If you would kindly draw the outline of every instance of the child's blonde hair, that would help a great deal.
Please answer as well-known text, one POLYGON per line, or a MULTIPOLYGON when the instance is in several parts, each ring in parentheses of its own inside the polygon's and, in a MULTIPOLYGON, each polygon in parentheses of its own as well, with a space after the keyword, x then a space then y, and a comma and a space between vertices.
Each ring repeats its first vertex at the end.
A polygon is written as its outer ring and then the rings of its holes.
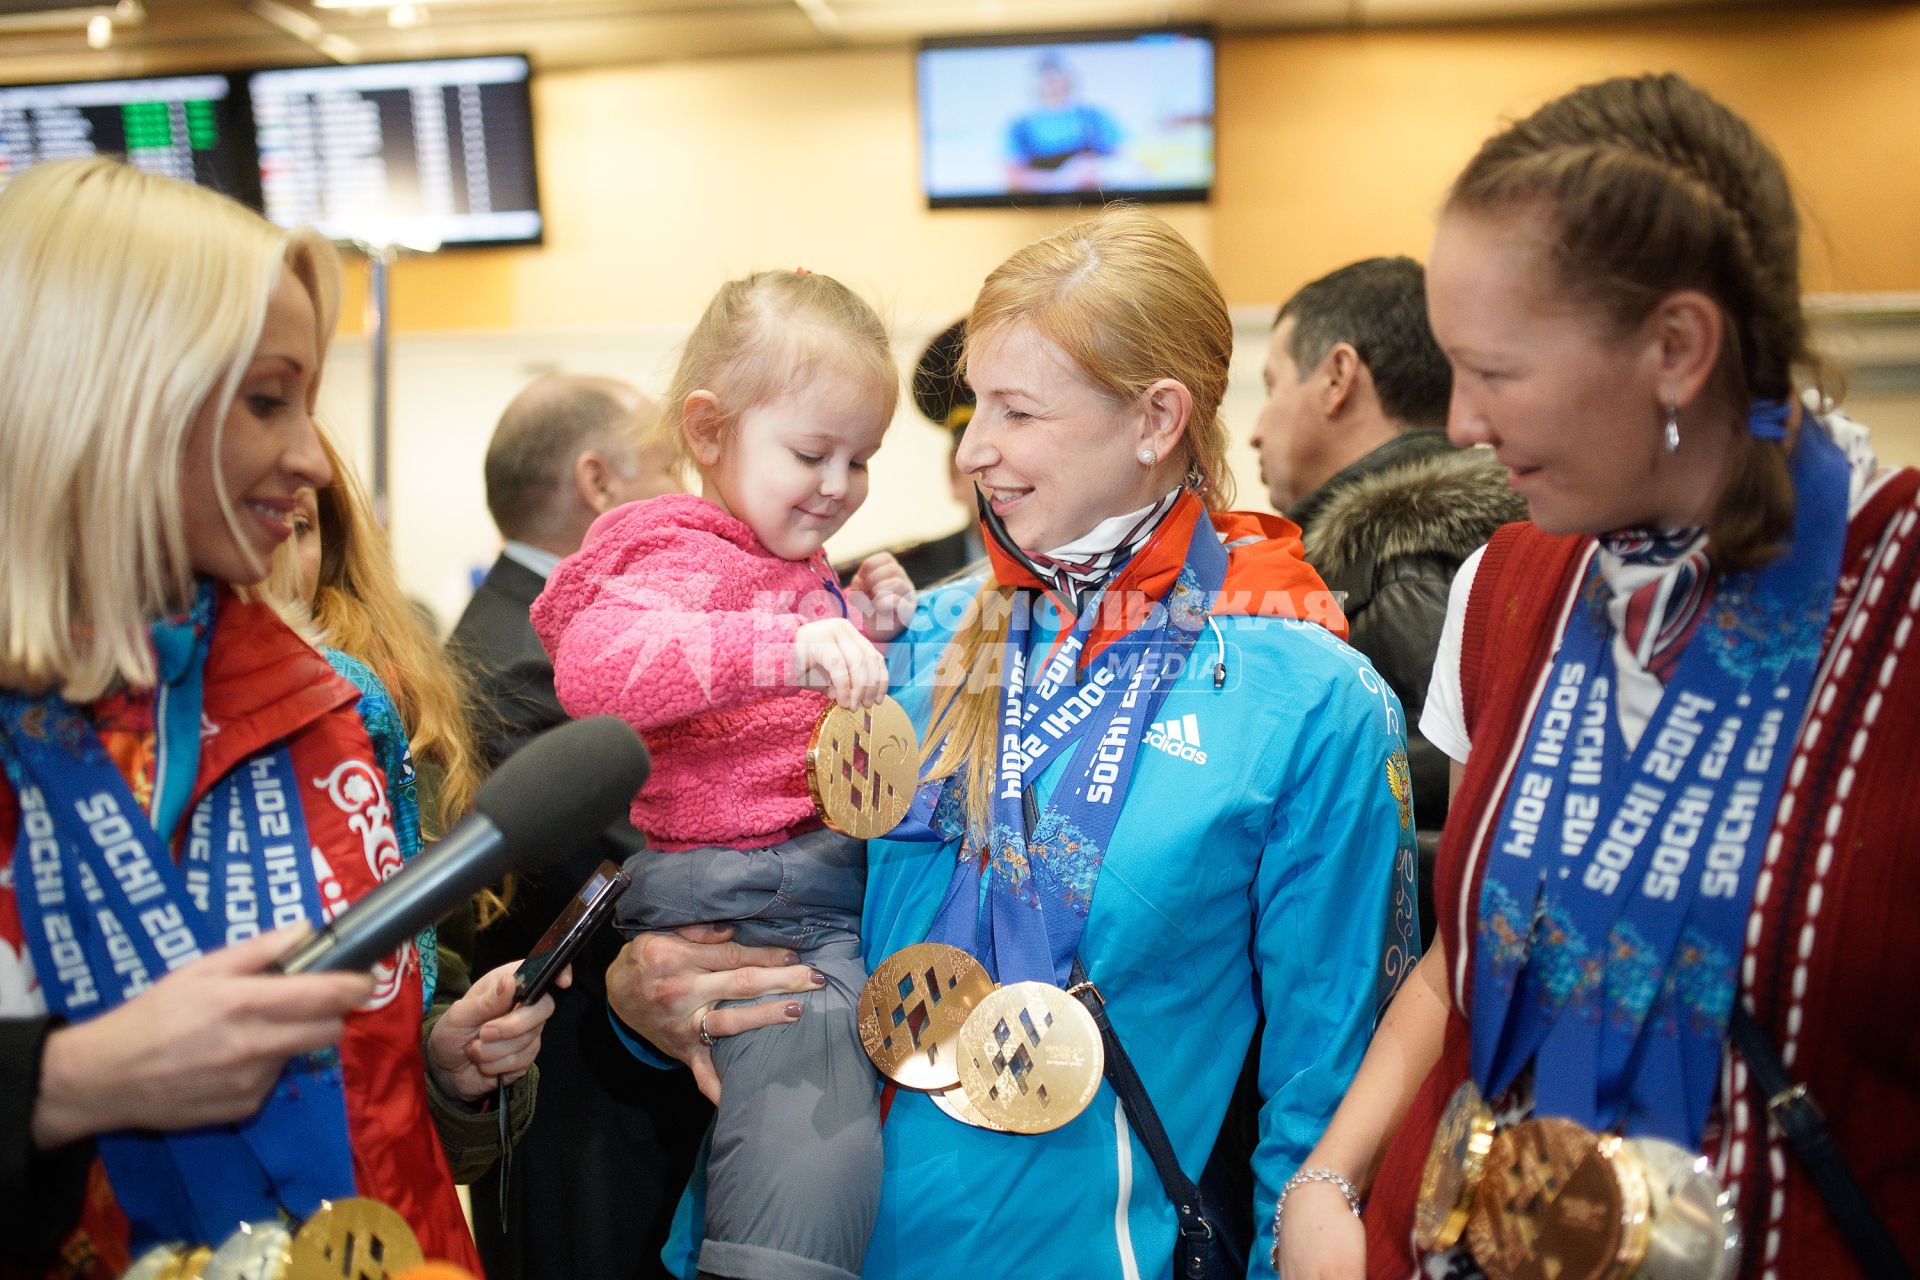
MULTIPOLYGON (((1121 403, 1134 401, 1159 379, 1176 379, 1189 390, 1193 406, 1181 443, 1192 485, 1211 510, 1223 509, 1232 502, 1233 484, 1226 460, 1227 433, 1217 414, 1226 388, 1234 331, 1222 292, 1194 248, 1164 221, 1137 207, 1114 206, 1017 251, 987 277, 966 324, 966 350, 971 353, 1017 324, 1028 325, 1063 350, 1087 379, 1121 403)), ((999 735, 1002 655, 1012 613, 1011 591, 989 579, 937 662, 935 715, 923 749, 934 779, 967 772, 966 808, 972 828, 986 829, 999 735)))
POLYGON ((675 469, 685 477, 699 472, 683 427, 686 400, 697 391, 711 392, 719 403, 724 429, 730 431, 742 413, 804 386, 819 365, 827 364, 873 386, 884 395, 885 415, 890 420, 898 401, 899 379, 885 325, 870 304, 834 278, 816 273, 780 270, 760 272, 723 284, 688 337, 672 383, 664 399, 651 441, 670 455, 675 469))
MULTIPOLYGON (((182 513, 184 443, 202 409, 212 415, 216 458, 228 410, 259 341, 271 295, 284 271, 303 285, 315 308, 319 354, 326 350, 338 308, 340 270, 333 248, 311 231, 286 232, 223 196, 96 158, 40 164, 13 181, 0 201, 0 476, 0 686, 57 689, 74 703, 92 702, 117 685, 150 688, 156 678, 145 623, 189 601, 193 584, 182 513)), ((217 467, 214 478, 223 516, 244 549, 239 516, 217 467)))

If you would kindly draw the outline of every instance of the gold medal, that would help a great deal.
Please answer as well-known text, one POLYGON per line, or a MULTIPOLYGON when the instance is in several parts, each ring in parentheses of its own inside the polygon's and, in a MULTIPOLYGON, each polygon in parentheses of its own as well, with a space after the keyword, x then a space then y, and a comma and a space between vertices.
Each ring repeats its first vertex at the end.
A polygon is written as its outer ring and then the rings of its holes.
POLYGON ((1627 1144, 1645 1169, 1649 1188, 1651 1225, 1646 1255, 1635 1274, 1635 1280, 1732 1280, 1739 1270, 1741 1238, 1731 1194, 1721 1183, 1705 1158, 1665 1140, 1641 1137, 1627 1144))
POLYGON ((1475 1191, 1481 1181, 1494 1135, 1493 1115, 1473 1081, 1468 1079, 1454 1092, 1435 1132, 1422 1175, 1415 1215, 1414 1244, 1423 1252, 1443 1251, 1454 1246, 1466 1229, 1475 1191))
POLYGON ((883 1075, 902 1086, 925 1091, 948 1089, 959 1083, 957 1043, 968 1016, 996 987, 984 967, 968 953, 950 945, 928 942, 906 947, 883 960, 865 984, 858 1003, 857 1029, 866 1052, 883 1075))
POLYGON ((1644 1255, 1648 1233, 1648 1195, 1645 1174, 1617 1136, 1597 1136, 1570 1120, 1554 1117, 1526 1121, 1495 1134, 1488 1153, 1485 1173, 1470 1211, 1466 1235, 1474 1258, 1491 1280, 1614 1280, 1629 1273, 1644 1255))
POLYGON ((287 1280, 291 1265, 292 1232, 282 1222, 269 1220, 242 1224, 238 1230, 216 1249, 200 1273, 202 1280, 287 1280))
POLYGON ((985 1116, 973 1105, 964 1088, 956 1084, 951 1088, 935 1092, 930 1095, 935 1105, 948 1116, 970 1126, 996 1132, 1007 1132, 1005 1126, 996 1123, 985 1116))
POLYGON ((875 706, 857 711, 830 705, 815 724, 806 754, 807 776, 811 797, 824 823, 835 831, 859 839, 873 839, 887 834, 905 817, 918 781, 919 743, 910 719, 898 703, 888 697, 875 706))
POLYGON ((1098 1027, 1080 1001, 1060 988, 1041 982, 1023 982, 1004 986, 984 999, 968 1018, 962 1030, 959 1049, 960 1084, 973 1107, 986 1119, 1013 1132, 1036 1134, 1059 1128, 1077 1116, 1097 1092, 1104 1068, 1104 1053, 1098 1027))
POLYGON ((288 1280, 386 1280, 391 1274, 423 1264, 425 1255, 408 1225, 395 1210, 368 1197, 352 1197, 323 1203, 320 1209, 293 1236, 288 1280))

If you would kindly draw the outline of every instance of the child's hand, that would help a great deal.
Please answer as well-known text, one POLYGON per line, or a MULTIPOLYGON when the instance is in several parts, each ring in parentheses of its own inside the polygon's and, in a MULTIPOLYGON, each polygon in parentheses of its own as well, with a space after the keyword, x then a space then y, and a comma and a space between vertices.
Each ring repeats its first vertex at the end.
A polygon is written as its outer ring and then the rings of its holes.
POLYGON ((791 680, 800 687, 824 690, 840 706, 851 709, 875 705, 887 695, 888 675, 884 658, 850 621, 842 618, 830 618, 802 624, 795 633, 791 680))
POLYGON ((861 611, 868 626, 868 634, 880 643, 890 640, 903 632, 911 621, 917 599, 915 588, 893 554, 881 552, 865 558, 848 585, 849 597, 861 611))

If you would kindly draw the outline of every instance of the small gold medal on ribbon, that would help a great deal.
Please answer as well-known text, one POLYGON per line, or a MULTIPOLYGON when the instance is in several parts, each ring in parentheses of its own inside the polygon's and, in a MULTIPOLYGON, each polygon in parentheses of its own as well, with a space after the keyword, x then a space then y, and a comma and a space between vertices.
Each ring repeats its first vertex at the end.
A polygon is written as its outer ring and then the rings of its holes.
POLYGON ((1453 1094, 1435 1132, 1421 1179, 1415 1214, 1414 1243, 1423 1252, 1443 1251, 1454 1246, 1466 1229, 1474 1194, 1483 1176, 1495 1129, 1492 1113, 1472 1080, 1467 1080, 1453 1094))
POLYGON ((919 742, 909 717, 894 699, 886 698, 874 707, 855 710, 830 705, 814 726, 806 755, 806 771, 811 797, 824 823, 835 831, 861 840, 884 836, 906 816, 918 781, 919 742))
POLYGON ((987 1120, 1014 1132, 1036 1134, 1059 1128, 1078 1116, 1097 1091, 1104 1071, 1104 1052, 1097 1024, 1079 1000, 1052 984, 1030 981, 1005 985, 982 1001, 967 1020, 960 1037, 960 1083, 973 1107, 987 1120))
POLYGON ((1485 1175, 1474 1198, 1466 1232, 1473 1257, 1491 1280, 1616 1280, 1630 1274, 1646 1252, 1649 1200, 1646 1177, 1619 1137, 1596 1135, 1569 1119, 1550 1117, 1531 1119, 1495 1134, 1488 1152, 1485 1175))
POLYGON ((883 960, 863 987, 857 1010, 857 1030, 864 1048, 880 1072, 895 1083, 917 1090, 936 1091, 954 1087, 959 1081, 957 1043, 968 1016, 994 989, 994 982, 980 962, 963 950, 946 944, 927 942, 906 947, 883 960))
POLYGON ((1705 1158, 1665 1140, 1639 1137, 1626 1145, 1644 1168, 1650 1192, 1651 1229, 1646 1254, 1635 1273, 1635 1280, 1731 1280, 1739 1271, 1742 1242, 1731 1194, 1721 1183, 1705 1158))
POLYGON ((244 1224, 215 1250, 200 1272, 201 1280, 287 1280, 291 1266, 292 1233, 282 1222, 269 1220, 244 1224))
POLYGON ((369 1197, 351 1197, 326 1203, 303 1224, 292 1240, 289 1280, 381 1280, 424 1262, 424 1254, 410 1227, 395 1210, 369 1197))

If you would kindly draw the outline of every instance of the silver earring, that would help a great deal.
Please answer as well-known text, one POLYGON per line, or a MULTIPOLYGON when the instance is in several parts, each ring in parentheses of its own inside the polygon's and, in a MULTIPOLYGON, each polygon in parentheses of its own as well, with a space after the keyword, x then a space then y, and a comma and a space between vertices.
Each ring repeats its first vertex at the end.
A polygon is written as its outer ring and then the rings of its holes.
POLYGON ((1670 455, 1676 454, 1680 446, 1680 435, 1678 421, 1678 405, 1670 402, 1665 407, 1665 420, 1664 443, 1666 453, 1670 455))
POLYGON ((1158 456, 1154 450, 1150 448, 1142 448, 1139 452, 1138 457, 1142 464, 1150 467, 1156 464, 1158 460, 1158 456))

